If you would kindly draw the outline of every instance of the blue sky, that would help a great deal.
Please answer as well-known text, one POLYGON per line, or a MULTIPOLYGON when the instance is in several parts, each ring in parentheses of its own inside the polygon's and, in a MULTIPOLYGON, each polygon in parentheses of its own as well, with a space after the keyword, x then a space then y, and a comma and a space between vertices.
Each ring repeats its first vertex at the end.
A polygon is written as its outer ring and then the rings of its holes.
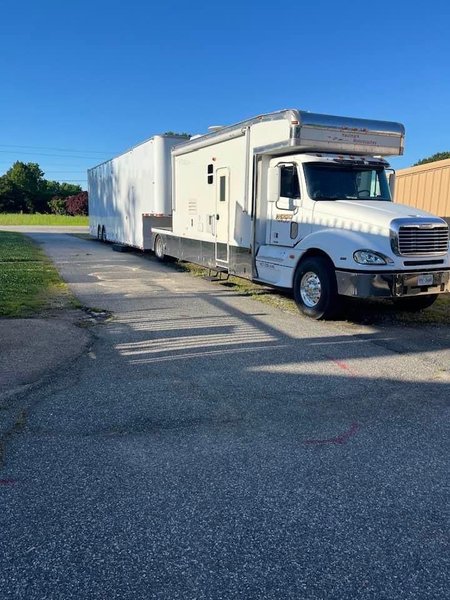
POLYGON ((397 169, 436 152, 450 149, 450 3, 444 1, 371 3, 351 0, 280 3, 261 1, 200 2, 196 0, 159 3, 137 0, 98 0, 66 2, 59 0, 4 0, 1 4, 0 40, 0 175, 16 160, 39 162, 48 179, 75 180, 85 187, 86 169, 154 134, 169 130, 201 133, 211 124, 229 124, 260 113, 285 108, 300 108, 315 112, 400 121, 406 125, 406 149, 404 157, 391 161, 397 169))

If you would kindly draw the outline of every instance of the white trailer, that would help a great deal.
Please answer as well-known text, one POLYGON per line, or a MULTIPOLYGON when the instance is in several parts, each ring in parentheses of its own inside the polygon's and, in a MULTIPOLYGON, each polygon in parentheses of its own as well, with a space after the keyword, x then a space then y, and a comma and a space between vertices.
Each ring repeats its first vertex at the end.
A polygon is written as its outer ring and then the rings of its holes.
MULTIPOLYGON (((173 217, 159 226, 156 220, 148 224, 137 213, 135 226, 143 230, 144 248, 150 247, 160 259, 170 256, 275 286, 292 289, 299 308, 306 314, 315 318, 330 317, 338 309, 340 296, 390 298, 406 309, 418 310, 430 305, 439 295, 450 291, 449 230, 446 222, 424 211, 393 203, 387 177, 388 164, 383 156, 403 154, 404 128, 398 123, 315 114, 297 110, 285 110, 259 116, 176 145, 172 149, 172 194, 170 208, 164 208, 173 217)), ((96 234, 94 219, 91 234, 96 234)))
POLYGON ((116 157, 88 170, 89 212, 90 234, 99 239, 143 249, 153 249, 150 233, 152 224, 157 223, 162 226, 171 224, 171 150, 177 144, 187 139, 183 136, 156 135, 116 157))

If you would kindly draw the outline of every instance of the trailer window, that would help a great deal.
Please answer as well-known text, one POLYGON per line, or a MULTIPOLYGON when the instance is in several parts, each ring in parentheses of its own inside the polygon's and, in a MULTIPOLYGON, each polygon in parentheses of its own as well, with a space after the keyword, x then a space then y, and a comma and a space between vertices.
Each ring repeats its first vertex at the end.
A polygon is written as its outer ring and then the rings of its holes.
POLYGON ((213 183, 213 179, 214 165, 212 164, 208 164, 207 167, 207 180, 208 184, 212 184, 213 183))
POLYGON ((219 201, 224 202, 226 201, 226 176, 220 176, 219 185, 219 201))
POLYGON ((280 170, 280 197, 284 197, 294 199, 300 199, 300 191, 298 175, 297 168, 295 165, 288 165, 286 166, 282 166, 280 170))

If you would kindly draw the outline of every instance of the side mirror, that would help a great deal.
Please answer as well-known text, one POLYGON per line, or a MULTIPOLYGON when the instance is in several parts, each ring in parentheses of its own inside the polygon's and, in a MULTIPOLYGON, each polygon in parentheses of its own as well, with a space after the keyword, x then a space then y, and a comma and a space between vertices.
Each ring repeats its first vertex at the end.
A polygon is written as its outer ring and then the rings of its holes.
POLYGON ((277 167, 270 167, 268 170, 268 202, 277 202, 279 198, 280 190, 280 169, 277 167))
POLYGON ((280 209, 292 211, 301 206, 301 200, 299 199, 295 199, 284 197, 278 199, 276 203, 276 207, 280 209))

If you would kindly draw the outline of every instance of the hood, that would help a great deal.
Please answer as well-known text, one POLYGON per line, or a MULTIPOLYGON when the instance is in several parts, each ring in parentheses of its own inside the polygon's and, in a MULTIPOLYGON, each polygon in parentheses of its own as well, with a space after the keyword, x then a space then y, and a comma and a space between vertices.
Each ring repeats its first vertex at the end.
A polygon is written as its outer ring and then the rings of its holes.
POLYGON ((320 217, 325 216, 331 216, 355 222, 365 223, 380 228, 389 228, 391 221, 396 218, 415 217, 422 218, 435 217, 435 215, 417 208, 388 201, 342 200, 337 200, 327 201, 316 201, 314 209, 314 216, 320 217))

